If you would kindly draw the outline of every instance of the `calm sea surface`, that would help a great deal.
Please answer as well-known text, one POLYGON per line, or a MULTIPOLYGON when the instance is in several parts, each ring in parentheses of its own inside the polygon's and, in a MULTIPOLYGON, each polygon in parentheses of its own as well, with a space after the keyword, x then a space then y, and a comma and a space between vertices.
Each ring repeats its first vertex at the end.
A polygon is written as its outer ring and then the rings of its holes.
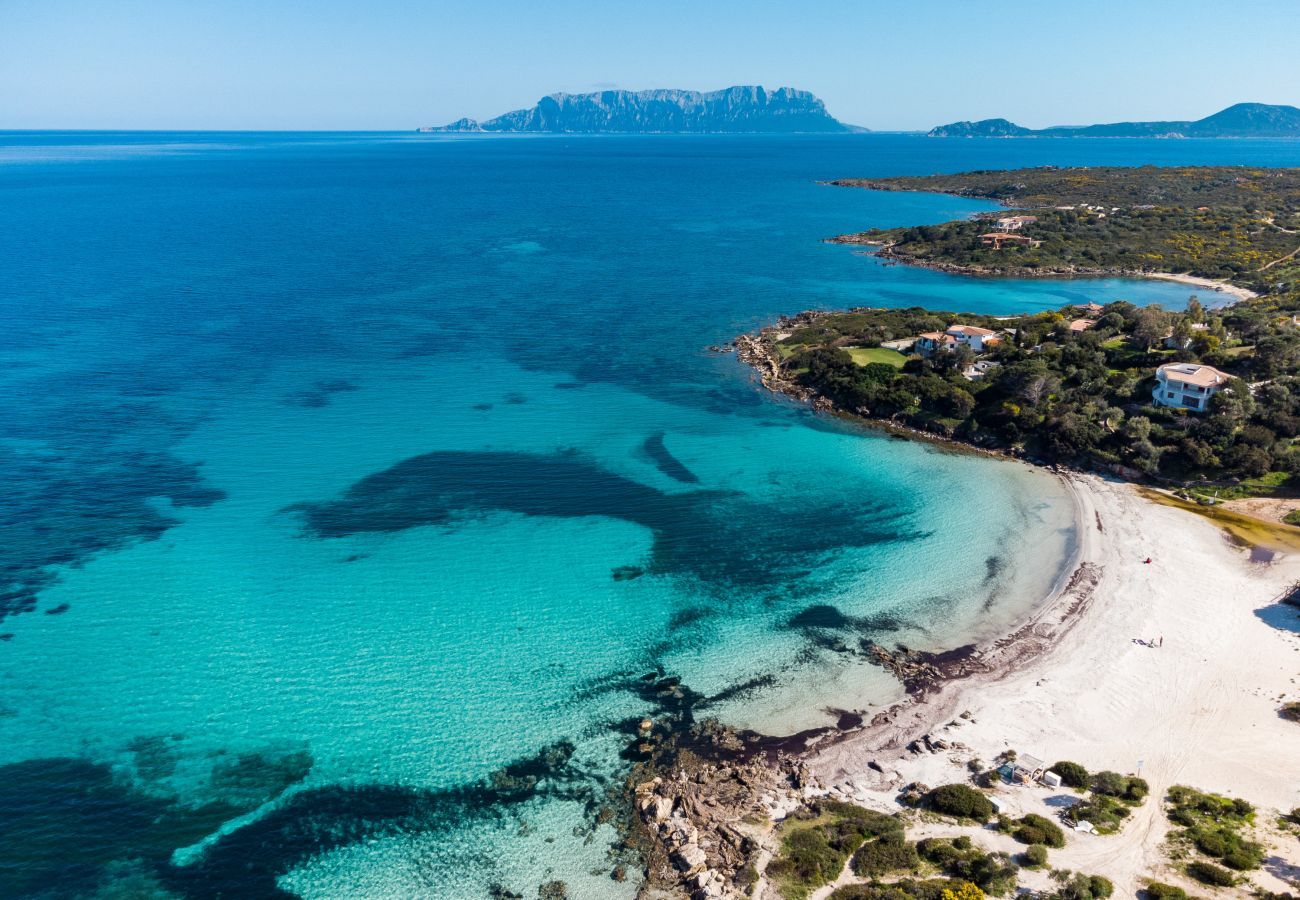
POLYGON ((1188 289, 1159 281, 990 282, 885 265, 820 238, 867 227, 941 221, 992 207, 954 198, 832 189, 817 180, 1041 164, 1300 163, 1300 144, 1285 142, 930 140, 914 136, 465 139, 402 135, 0 133, 0 891, 0 897, 487 897, 493 884, 533 897, 544 880, 565 880, 573 898, 631 897, 635 884, 611 881, 613 831, 596 813, 625 770, 626 722, 658 710, 645 674, 675 674, 705 714, 775 734, 834 721, 833 708, 860 709, 895 698, 898 688, 856 652, 863 639, 942 649, 997 632, 1051 587, 1071 549, 1073 512, 1057 484, 1023 466, 955 455, 833 424, 759 391, 743 365, 703 349, 802 308, 883 305, 1014 313, 1091 300, 1182 305, 1188 289))

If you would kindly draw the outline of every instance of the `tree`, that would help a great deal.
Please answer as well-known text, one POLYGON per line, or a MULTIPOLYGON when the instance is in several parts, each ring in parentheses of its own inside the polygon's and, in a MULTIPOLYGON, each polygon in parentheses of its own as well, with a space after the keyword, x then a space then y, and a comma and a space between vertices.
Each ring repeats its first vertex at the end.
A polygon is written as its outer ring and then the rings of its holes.
POLYGON ((1147 351, 1156 343, 1164 338, 1169 329, 1169 315, 1158 305, 1153 304, 1137 310, 1133 315, 1133 340, 1147 351))

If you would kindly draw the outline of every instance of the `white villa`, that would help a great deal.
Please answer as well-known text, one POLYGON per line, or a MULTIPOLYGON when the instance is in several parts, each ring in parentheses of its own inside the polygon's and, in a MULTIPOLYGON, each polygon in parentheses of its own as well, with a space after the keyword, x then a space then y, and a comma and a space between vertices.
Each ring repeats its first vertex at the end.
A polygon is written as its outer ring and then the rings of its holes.
POLYGON ((1002 342, 996 331, 975 326, 965 325, 953 325, 944 332, 932 332, 919 335, 915 343, 915 349, 923 355, 928 355, 939 349, 953 350, 960 346, 966 346, 976 353, 980 353, 1002 342))
POLYGON ((1188 363, 1173 363, 1160 366, 1156 372, 1157 383, 1152 393, 1154 405, 1199 411, 1207 409, 1210 398, 1226 386, 1230 376, 1210 366, 1188 363))

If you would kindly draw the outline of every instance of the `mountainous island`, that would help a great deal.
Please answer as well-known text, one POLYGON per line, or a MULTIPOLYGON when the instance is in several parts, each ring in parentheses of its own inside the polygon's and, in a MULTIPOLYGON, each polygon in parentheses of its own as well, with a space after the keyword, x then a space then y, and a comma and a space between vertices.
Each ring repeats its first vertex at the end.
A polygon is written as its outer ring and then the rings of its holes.
POLYGON ((543 97, 534 107, 516 110, 482 122, 466 117, 446 125, 420 128, 421 133, 839 133, 860 132, 867 130, 842 123, 828 113, 823 102, 810 92, 784 87, 769 91, 760 86, 735 86, 711 92, 663 89, 641 91, 611 90, 585 94, 556 93, 543 97))
POLYGON ((1300 107, 1254 103, 1239 103, 1200 120, 1184 121, 1125 122, 1082 126, 1058 126, 1041 129, 1032 129, 1020 126, 1004 118, 957 122, 932 128, 927 135, 933 137, 1154 137, 1177 138, 1281 138, 1300 137, 1300 107))

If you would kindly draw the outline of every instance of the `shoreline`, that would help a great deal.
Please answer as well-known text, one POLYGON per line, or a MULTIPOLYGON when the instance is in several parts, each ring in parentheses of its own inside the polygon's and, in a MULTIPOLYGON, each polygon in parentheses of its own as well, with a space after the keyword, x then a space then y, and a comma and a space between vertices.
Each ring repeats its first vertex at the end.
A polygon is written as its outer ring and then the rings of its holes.
MULTIPOLYGON (((1159 799, 1176 783, 1243 798, 1264 810, 1286 811, 1300 803, 1300 729, 1276 715, 1281 702, 1300 698, 1295 662, 1300 651, 1300 613, 1291 632, 1262 615, 1300 578, 1300 555, 1283 555, 1262 564, 1200 517, 1147 501, 1131 485, 1093 475, 1058 472, 1075 506, 1077 545, 1056 586, 1009 634, 938 654, 883 651, 877 661, 905 684, 907 696, 866 720, 859 716, 786 737, 765 736, 713 726, 681 737, 686 751, 669 756, 634 789, 646 842, 658 851, 641 897, 680 896, 659 891, 702 881, 723 890, 744 865, 756 867, 759 900, 775 900, 761 873, 780 846, 776 825, 809 801, 825 797, 889 813, 900 812, 897 797, 910 784, 967 783, 972 760, 986 764, 1008 749, 1052 761, 1072 758, 1089 768, 1141 774, 1151 785, 1151 795, 1115 837, 1067 833, 1067 846, 1053 852, 1054 865, 1105 875, 1130 897, 1150 878, 1196 888, 1171 862, 1162 848, 1170 828, 1159 799), (721 860, 709 847, 726 849, 721 860)), ((1009 814, 1056 815, 1060 789, 999 786, 995 794, 1009 814)), ((1252 877, 1271 891, 1288 890, 1283 879, 1263 870, 1252 877)), ((1009 839, 973 826, 963 831, 985 844, 1009 839)))
MULTIPOLYGON (((1279 699, 1299 696, 1294 663, 1300 635, 1268 624, 1260 614, 1300 577, 1300 558, 1287 554, 1267 564, 1251 563, 1246 551, 1226 540, 1211 522, 1146 501, 1129 485, 1088 475, 1067 475, 1083 527, 1075 578, 1017 631, 987 649, 988 667, 942 683, 927 695, 902 705, 887 718, 833 743, 811 749, 805 762, 835 798, 888 809, 900 787, 915 780, 930 784, 967 780, 966 762, 1012 749, 1051 761, 1073 758, 1089 768, 1141 773, 1151 784, 1151 796, 1117 837, 1071 836, 1070 850, 1121 888, 1136 891, 1146 874, 1177 882, 1159 848, 1169 828, 1158 799, 1179 782, 1245 799, 1265 809, 1290 810, 1300 796, 1283 796, 1281 785, 1300 785, 1300 730, 1275 715, 1279 699), (1070 590, 1084 570, 1091 573, 1086 588, 1070 590), (1164 641, 1158 649, 1137 643, 1138 638, 1164 641)), ((998 799, 1034 812, 1050 790, 1003 787, 998 799)))
MULTIPOLYGON (((1263 810, 1285 811, 1300 805, 1300 729, 1276 714, 1281 702, 1300 699, 1300 615, 1288 633, 1279 623, 1290 608, 1264 615, 1300 578, 1300 556, 1288 547, 1261 559, 1206 517, 1146 499, 1139 487, 1115 478, 1032 462, 1020 456, 845 413, 785 378, 765 336, 796 322, 785 318, 779 324, 736 340, 737 356, 755 369, 765 388, 854 422, 958 451, 982 453, 1044 469, 1062 482, 1074 508, 1075 543, 1051 590, 998 637, 934 653, 870 646, 869 653, 904 687, 905 697, 868 713, 841 712, 836 723, 779 737, 696 722, 680 733, 680 747, 642 772, 633 797, 650 874, 639 897, 675 897, 682 887, 692 896, 728 896, 743 872, 757 872, 753 898, 776 900, 762 873, 780 849, 779 822, 819 796, 894 814, 905 786, 968 782, 971 764, 985 765, 1006 750, 1140 775, 1151 783, 1151 795, 1115 837, 1068 833, 1066 849, 1053 851, 1054 865, 1105 875, 1131 897, 1151 878, 1200 890, 1172 863, 1163 847, 1171 827, 1161 808, 1165 791, 1180 783, 1250 801, 1263 810), (1294 796, 1279 797, 1279 784, 1295 785, 1294 796)), ((1056 816, 1061 792, 1040 787, 996 789, 1008 813, 1056 816)), ((1267 870, 1251 876, 1268 890, 1286 891, 1289 883, 1267 870)), ((963 832, 986 844, 1010 839, 975 829, 963 832)), ((847 869, 834 883, 856 883, 847 869)))
POLYGON ((892 245, 878 241, 863 238, 860 232, 825 238, 824 243, 873 247, 881 248, 874 253, 862 253, 894 263, 948 274, 980 278, 1057 279, 1133 278, 1170 281, 1227 295, 1233 298, 1230 302, 1217 305, 1228 306, 1234 303, 1259 297, 1259 293, 1229 282, 1183 273, 1161 272, 1125 269, 1033 268, 1014 267, 990 268, 929 261, 890 252, 892 245))

